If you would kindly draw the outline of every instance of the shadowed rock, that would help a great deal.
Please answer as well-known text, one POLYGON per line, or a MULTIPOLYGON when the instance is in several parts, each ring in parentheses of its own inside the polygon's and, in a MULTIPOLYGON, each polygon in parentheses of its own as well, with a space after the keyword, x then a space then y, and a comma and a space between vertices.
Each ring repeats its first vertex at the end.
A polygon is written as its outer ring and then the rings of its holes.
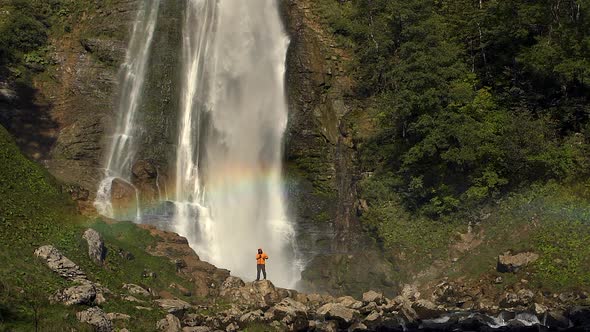
POLYGON ((83 237, 87 241, 88 247, 88 253, 91 259, 97 263, 102 264, 106 255, 106 249, 103 241, 100 235, 96 230, 89 228, 84 232, 83 237))

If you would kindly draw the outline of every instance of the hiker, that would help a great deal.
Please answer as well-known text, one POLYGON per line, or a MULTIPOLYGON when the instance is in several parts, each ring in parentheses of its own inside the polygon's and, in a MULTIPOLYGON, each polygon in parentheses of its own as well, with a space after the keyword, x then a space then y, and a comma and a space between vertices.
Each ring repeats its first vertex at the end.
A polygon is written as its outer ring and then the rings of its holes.
POLYGON ((258 252, 256 256, 257 266, 257 277, 256 281, 260 281, 260 273, 262 270, 264 279, 265 281, 266 279, 265 261, 269 258, 267 254, 263 252, 262 248, 258 248, 258 252))

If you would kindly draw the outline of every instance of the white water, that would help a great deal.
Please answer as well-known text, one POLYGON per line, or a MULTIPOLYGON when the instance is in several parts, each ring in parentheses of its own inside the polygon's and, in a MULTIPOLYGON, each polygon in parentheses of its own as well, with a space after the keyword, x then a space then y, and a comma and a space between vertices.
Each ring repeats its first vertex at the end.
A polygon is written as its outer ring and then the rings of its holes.
MULTIPOLYGON (((111 198, 112 181, 116 178, 120 178, 130 184, 131 168, 135 158, 138 134, 139 129, 137 115, 143 93, 144 82, 153 36, 157 21, 160 0, 145 0, 136 16, 130 40, 127 49, 125 61, 120 67, 120 86, 116 128, 111 140, 105 160, 105 176, 99 185, 96 199, 94 204, 100 214, 110 217, 114 217, 114 213, 111 198)), ((137 198, 136 218, 140 218, 140 210, 139 201, 137 198)), ((138 194, 136 189, 136 199, 138 194)))
POLYGON ((184 21, 183 42, 183 76, 176 165, 175 216, 176 230, 189 239, 191 245, 202 258, 248 280, 255 278, 255 255, 258 247, 262 247, 270 257, 267 266, 268 277, 278 286, 293 287, 301 271, 293 246, 293 229, 286 216, 283 194, 281 169, 282 139, 287 121, 287 109, 284 92, 284 73, 288 39, 282 26, 276 0, 188 0, 184 21))

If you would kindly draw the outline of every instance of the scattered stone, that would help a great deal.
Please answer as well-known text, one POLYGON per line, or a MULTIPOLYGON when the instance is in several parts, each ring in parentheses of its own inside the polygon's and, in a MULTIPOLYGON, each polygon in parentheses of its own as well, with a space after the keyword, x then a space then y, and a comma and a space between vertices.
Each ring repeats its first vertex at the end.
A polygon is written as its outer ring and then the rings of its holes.
POLYGON ((97 292, 95 299, 95 303, 98 305, 100 305, 106 302, 106 298, 105 298, 104 294, 99 292, 98 294, 97 292))
POLYGON ((106 316, 109 320, 113 321, 114 320, 124 320, 126 321, 130 320, 131 316, 121 313, 107 313, 106 316))
POLYGON ((128 295, 129 296, 123 296, 122 299, 126 301, 140 303, 145 303, 145 301, 141 300, 138 299, 132 296, 128 295))
POLYGON ((62 253, 52 245, 45 245, 35 250, 34 254, 39 257, 45 260, 45 262, 51 270, 57 273, 64 278, 70 280, 84 283, 88 282, 86 275, 81 269, 80 267, 66 257, 62 255, 62 253))
POLYGON ((232 332, 237 331, 239 330, 239 326, 234 322, 230 324, 226 327, 225 331, 228 332, 232 332))
POLYGON ((362 299, 365 304, 367 304, 371 302, 375 302, 378 306, 379 305, 383 304, 384 298, 382 294, 371 290, 367 292, 366 292, 362 295, 362 299))
POLYGON ((122 258, 129 261, 135 259, 135 256, 130 252, 120 248, 118 250, 118 255, 122 258))
POLYGON ((197 326, 193 327, 184 327, 182 330, 182 332, 209 332, 213 331, 212 329, 206 326, 197 326))
POLYGON ((151 311, 154 309, 147 307, 139 306, 135 306, 135 309, 140 310, 151 311))
POLYGON ((93 307, 86 310, 77 313, 76 316, 79 321, 93 326, 96 332, 109 332, 113 331, 113 326, 112 322, 108 318, 106 314, 99 307, 93 307))
POLYGON ((171 314, 167 314, 165 318, 158 321, 156 325, 156 329, 159 331, 168 332, 179 332, 181 331, 181 327, 180 320, 175 316, 171 314))
POLYGON ((546 311, 547 313, 548 308, 547 306, 537 303, 533 303, 530 308, 530 310, 536 314, 537 316, 541 316, 545 314, 546 311))
POLYGON ((95 300, 97 295, 95 286, 89 283, 87 284, 79 285, 67 288, 59 291, 50 298, 51 301, 58 302, 68 306, 73 305, 91 305, 95 300))
POLYGON ((192 306, 188 303, 179 299, 159 299, 154 301, 156 304, 169 313, 173 314, 177 313, 181 313, 185 311, 190 308, 192 306))
POLYGON ((134 284, 124 284, 122 288, 128 291, 130 294, 143 296, 146 297, 150 297, 151 293, 149 291, 142 287, 138 285, 134 284))
POLYGON ((88 246, 88 253, 90 258, 95 262, 99 264, 102 264, 106 255, 106 249, 103 241, 100 235, 96 230, 89 228, 84 232, 83 237, 87 242, 88 246))
POLYGON ((499 284, 503 283, 503 278, 500 276, 499 276, 495 278, 494 282, 495 284, 499 284))
POLYGON ((264 316, 267 317, 271 320, 279 321, 293 331, 302 330, 306 329, 308 326, 307 312, 308 308, 303 304, 288 297, 284 299, 269 310, 264 316))
POLYGON ((327 303, 321 307, 317 310, 317 314, 324 317, 329 320, 336 320, 340 328, 346 328, 352 324, 356 317, 358 317, 359 313, 358 311, 348 308, 341 304, 337 303, 327 303))
POLYGON ((363 307, 363 302, 357 300, 350 296, 344 296, 336 299, 335 302, 341 304, 346 307, 349 308, 357 310, 363 307))
POLYGON ((246 314, 241 315, 239 319, 240 323, 248 323, 258 321, 262 321, 264 318, 264 314, 262 310, 258 309, 250 312, 244 313, 246 314))
POLYGON ((525 252, 512 255, 510 251, 498 256, 497 269, 498 272, 506 273, 510 272, 514 273, 518 272, 521 268, 526 266, 534 262, 539 258, 538 254, 531 252, 525 252))

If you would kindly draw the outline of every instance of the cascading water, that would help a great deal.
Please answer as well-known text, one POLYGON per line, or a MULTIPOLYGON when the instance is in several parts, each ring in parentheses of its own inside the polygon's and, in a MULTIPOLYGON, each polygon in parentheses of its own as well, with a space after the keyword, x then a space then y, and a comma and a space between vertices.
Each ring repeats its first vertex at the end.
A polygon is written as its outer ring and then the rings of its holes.
POLYGON ((284 91, 284 72, 288 40, 282 25, 276 0, 188 0, 184 20, 183 43, 183 79, 176 165, 175 219, 176 231, 187 237, 201 258, 231 270, 233 274, 248 278, 254 277, 256 248, 261 247, 270 255, 268 269, 269 277, 279 286, 292 287, 299 277, 300 268, 293 246, 293 229, 286 216, 283 197, 281 168, 282 140, 287 120, 287 110, 284 91))
MULTIPOLYGON (((116 127, 105 160, 105 178, 101 181, 94 204, 100 214, 110 217, 114 217, 111 195, 113 179, 119 178, 130 185, 131 169, 136 153, 138 132, 137 113, 141 100, 152 41, 157 21, 160 0, 147 0, 142 2, 141 7, 136 16, 130 41, 127 50, 125 60, 120 69, 120 88, 116 127)), ((135 218, 139 220, 141 213, 136 189, 136 205, 135 218)))

